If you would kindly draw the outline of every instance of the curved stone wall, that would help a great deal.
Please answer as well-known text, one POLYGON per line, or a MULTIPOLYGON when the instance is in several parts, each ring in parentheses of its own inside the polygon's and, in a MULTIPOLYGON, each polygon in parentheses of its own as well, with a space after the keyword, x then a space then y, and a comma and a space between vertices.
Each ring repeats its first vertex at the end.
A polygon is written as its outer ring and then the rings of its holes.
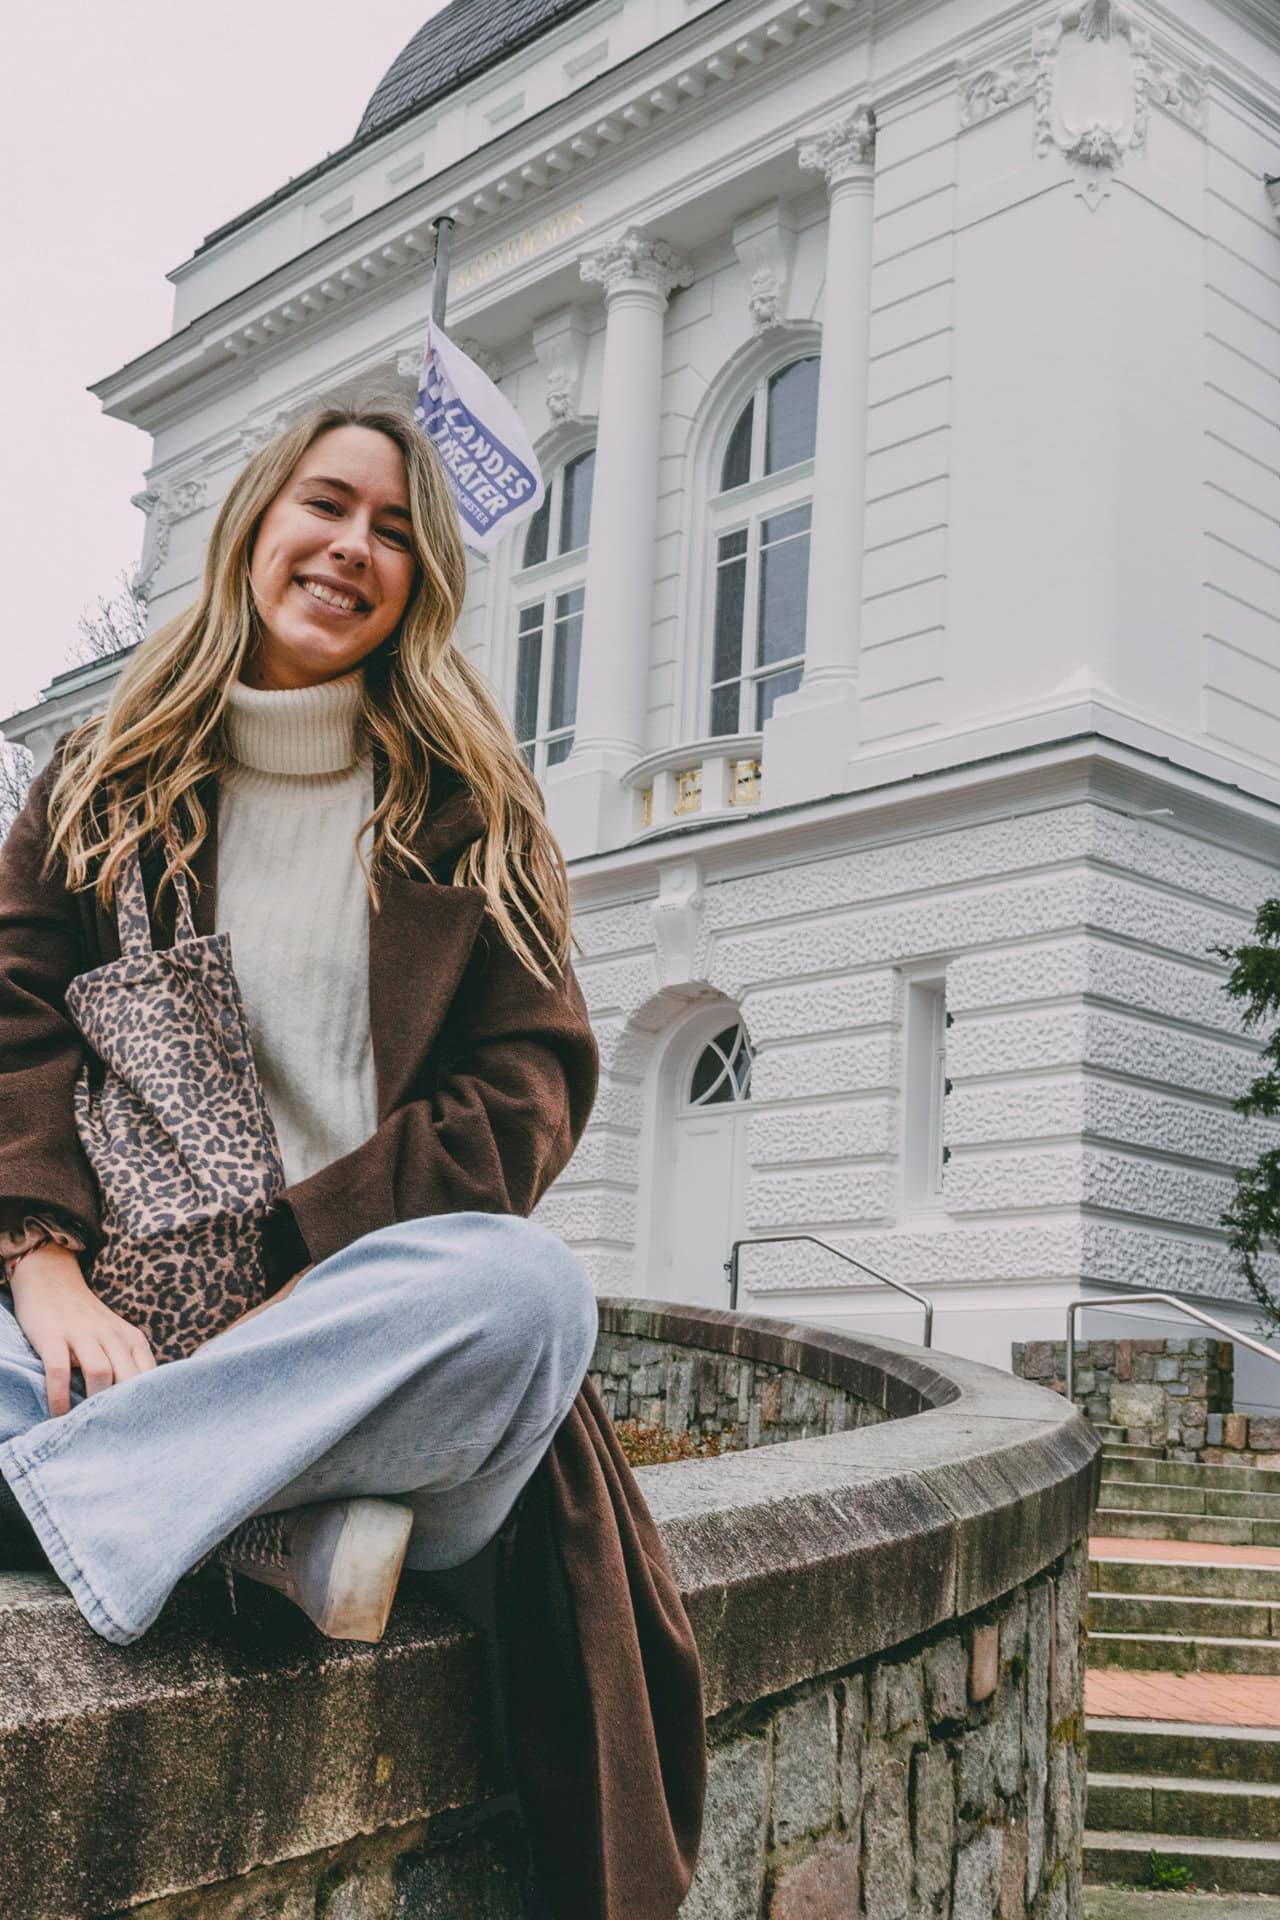
MULTIPOLYGON (((1096 1489, 1097 1439, 1062 1397, 983 1367, 888 1340, 862 1340, 757 1316, 603 1299, 595 1375, 636 1416, 720 1431, 726 1455, 639 1470, 697 1632, 707 1689, 710 1778, 703 1856, 681 1920, 916 1920, 1077 1920, 1083 1807, 1082 1661, 1085 1532, 1096 1489)), ((494 1797, 480 1640, 407 1578, 385 1641, 375 1649, 326 1642, 276 1596, 242 1585, 236 1620, 215 1588, 183 1588, 144 1642, 123 1651, 93 1637, 51 1574, 0 1573, 0 1623, 7 1657, 0 1685, 0 1883, 6 1920, 102 1920, 125 1909, 155 1920, 413 1920, 444 1914, 522 1920, 523 1845, 511 1797, 494 1797)))

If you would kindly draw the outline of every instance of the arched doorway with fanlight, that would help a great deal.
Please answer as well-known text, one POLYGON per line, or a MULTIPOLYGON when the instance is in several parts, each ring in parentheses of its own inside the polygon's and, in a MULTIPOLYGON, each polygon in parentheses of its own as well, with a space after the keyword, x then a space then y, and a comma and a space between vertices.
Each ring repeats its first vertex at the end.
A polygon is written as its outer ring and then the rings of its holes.
POLYGON ((704 1006, 671 1037, 660 1070, 654 1164, 653 1285, 658 1297, 701 1305, 728 1306, 726 1265, 733 1239, 742 1233, 747 1171, 746 1138, 753 1052, 742 1017, 730 1001, 704 1006))

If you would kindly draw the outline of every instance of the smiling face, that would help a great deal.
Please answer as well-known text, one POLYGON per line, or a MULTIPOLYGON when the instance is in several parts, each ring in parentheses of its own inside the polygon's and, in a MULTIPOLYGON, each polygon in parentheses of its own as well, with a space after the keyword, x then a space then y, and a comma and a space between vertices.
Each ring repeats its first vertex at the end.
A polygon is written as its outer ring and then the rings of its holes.
POLYGON ((405 466, 399 447, 386 434, 360 426, 339 426, 317 436, 263 515, 256 536, 248 574, 262 637, 240 676, 250 685, 270 689, 300 688, 327 681, 352 670, 396 629, 410 597, 416 574, 405 466))

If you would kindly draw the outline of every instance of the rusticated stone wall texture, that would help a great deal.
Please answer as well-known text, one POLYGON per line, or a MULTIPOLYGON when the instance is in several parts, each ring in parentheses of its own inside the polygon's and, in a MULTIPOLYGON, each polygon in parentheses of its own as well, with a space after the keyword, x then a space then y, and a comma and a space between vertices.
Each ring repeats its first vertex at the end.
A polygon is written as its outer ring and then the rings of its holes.
MULTIPOLYGON (((699 1864, 680 1920, 1079 1920, 1082 1910, 1079 1845, 1084 1803, 1083 1640, 1086 1557, 1077 1546, 1052 1568, 992 1606, 888 1655, 727 1714, 711 1726, 706 1820, 699 1864)), ((464 1920, 524 1920, 525 1853, 517 1817, 508 1809, 473 1827, 465 1812, 379 1834, 225 1883, 136 1907, 136 1920, 464 1920)))
MULTIPOLYGON (((1263 861, 1180 831, 1176 820, 1135 818, 1110 805, 1077 798, 955 831, 953 819, 912 817, 876 844, 815 843, 805 856, 745 873, 706 853, 681 926, 690 978, 676 993, 662 951, 659 901, 578 906, 576 964, 601 1050, 602 1091, 581 1146, 539 1208, 539 1218, 577 1247, 601 1291, 719 1301, 717 1268, 692 1272, 665 1240, 671 1217, 667 1162, 685 1023, 710 994, 742 1018, 756 1054, 739 1165, 740 1235, 819 1234, 873 1269, 918 1285, 1111 1282, 1240 1298, 1240 1281, 1219 1226, 1236 1170, 1276 1140, 1275 1126, 1231 1111, 1256 1069, 1256 1041, 1243 1031, 1215 949, 1241 940, 1273 878, 1263 861), (907 1064, 913 1046, 909 982, 924 970, 945 986, 946 1160, 938 1206, 922 1211, 910 1189, 903 1144, 922 1121, 907 1064)), ((837 1313, 863 1281, 812 1242, 742 1248, 739 1305, 819 1289, 837 1313)), ((984 1356, 995 1359, 1000 1335, 977 1334, 984 1356)))
POLYGON ((889 1417, 885 1410, 840 1388, 767 1363, 640 1338, 602 1338, 597 1351, 597 1365, 590 1374, 611 1417, 698 1435, 718 1435, 725 1452, 839 1432, 883 1421, 889 1417))

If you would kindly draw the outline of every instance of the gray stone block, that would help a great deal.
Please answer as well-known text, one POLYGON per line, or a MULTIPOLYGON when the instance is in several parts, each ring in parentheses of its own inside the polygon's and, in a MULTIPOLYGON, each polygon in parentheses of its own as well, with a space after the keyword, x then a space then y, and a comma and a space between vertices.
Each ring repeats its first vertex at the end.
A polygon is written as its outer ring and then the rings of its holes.
POLYGON ((393 1872, 389 1866, 380 1863, 377 1867, 364 1870, 354 1868, 340 1878, 321 1885, 313 1905, 314 1920, 395 1920, 396 1886, 393 1872))
POLYGON ((989 1809, 994 1793, 994 1755, 996 1731, 993 1723, 987 1723, 967 1731, 959 1740, 956 1779, 957 1805, 959 1813, 966 1819, 980 1819, 989 1809))
MULTIPOLYGON (((407 1855, 395 1863, 392 1920, 454 1920, 463 1912, 470 1920, 524 1920, 523 1876, 497 1840, 479 1836, 465 1844, 407 1855)), ((356 1908, 351 1920, 365 1920, 356 1908)))
POLYGON ((1022 1721, 1022 1700, 1020 1688, 1007 1681, 1001 1688, 994 1723, 993 1765, 995 1781, 1000 1794, 1007 1800, 1013 1800, 1019 1791, 1023 1770, 1022 1721))
MULTIPOLYGON (((1111 1423, 1124 1428, 1149 1426, 1163 1423, 1165 1404, 1164 1390, 1149 1384, 1144 1385, 1136 1381, 1118 1382, 1112 1390, 1110 1401, 1111 1423)), ((1135 1374, 1139 1360, 1151 1357, 1139 1355, 1135 1359, 1135 1374)))
POLYGON ((984 1827, 964 1844, 957 1853, 950 1920, 994 1920, 999 1896, 1002 1859, 1002 1834, 999 1827, 984 1827))
POLYGON ((998 1650, 1001 1667, 1005 1669, 1016 1666, 1019 1676, 1025 1664, 1028 1607, 1026 1593, 1021 1590, 1015 1594, 1008 1610, 999 1623, 998 1634, 998 1650))
POLYGON ((826 1832, 834 1821, 836 1798, 836 1714, 834 1696, 829 1688, 783 1706, 776 1715, 772 1809, 772 1839, 774 1846, 787 1846, 807 1834, 826 1832))
POLYGON ((930 1724, 963 1721, 967 1711, 967 1654, 962 1638, 954 1633, 925 1651, 922 1658, 926 1707, 930 1724))
POLYGON ((870 1676, 869 1727, 873 1734, 891 1736, 906 1731, 923 1737, 925 1722, 920 1660, 898 1663, 884 1663, 873 1668, 870 1676))
POLYGON ((1048 1758, 1050 1654, 1052 1625, 1052 1601, 1049 1583, 1041 1581, 1028 1590, 1028 1614, 1027 1669, 1023 1691, 1023 1735, 1027 1774, 1027 1869, 1026 1894, 1029 1905, 1039 1888, 1044 1860, 1048 1758))
POLYGON ((946 1744, 938 1743, 916 1754, 913 1801, 913 1861, 915 1910, 919 1915, 941 1910, 952 1881, 955 1815, 955 1793, 952 1763, 946 1744))
POLYGON ((911 1838, 908 1816, 908 1759, 905 1751, 896 1753, 880 1745, 867 1761, 863 1824, 863 1887, 865 1910, 880 1920, 907 1920, 910 1898, 911 1870, 911 1838))
POLYGON ((702 1844, 693 1880, 680 1910, 680 1920, 757 1920, 763 1891, 770 1777, 770 1755, 767 1741, 752 1737, 739 1739, 710 1751, 702 1844))
POLYGON ((863 1758, 866 1738, 867 1692, 865 1677, 860 1673, 846 1677, 841 1684, 839 1769, 838 1796, 840 1816, 847 1831, 857 1835, 860 1827, 863 1785, 863 1758))

